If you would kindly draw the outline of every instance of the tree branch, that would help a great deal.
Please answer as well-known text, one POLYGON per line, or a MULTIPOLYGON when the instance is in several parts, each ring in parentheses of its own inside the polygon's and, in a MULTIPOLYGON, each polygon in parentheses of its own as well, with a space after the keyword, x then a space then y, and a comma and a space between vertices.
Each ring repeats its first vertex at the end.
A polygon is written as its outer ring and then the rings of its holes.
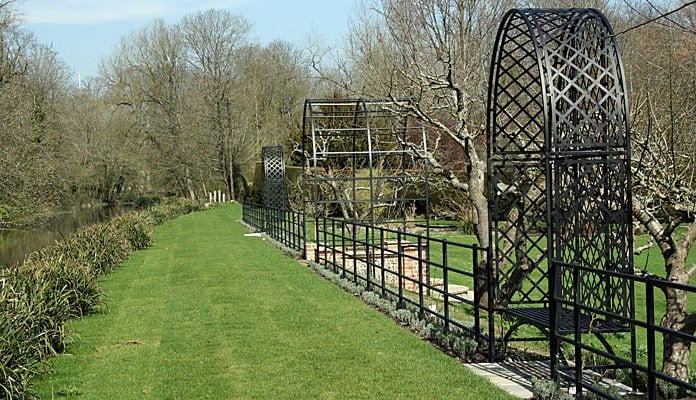
POLYGON ((683 251, 688 252, 693 245, 696 240, 696 221, 690 224, 681 239, 680 247, 681 247, 683 251))
POLYGON ((648 243, 642 246, 635 248, 634 249, 633 253, 634 255, 638 255, 642 254, 642 252, 650 248, 654 245, 654 243, 651 239, 648 243))
POLYGON ((695 264, 691 266, 687 273, 688 277, 691 278, 696 271, 696 264, 695 264))
POLYGON ((666 235, 662 225, 653 214, 649 212, 641 199, 637 196, 633 196, 632 201, 632 209, 633 215, 637 217, 640 223, 646 228, 648 232, 657 243, 663 254, 666 252, 674 249, 674 244, 671 236, 666 235))

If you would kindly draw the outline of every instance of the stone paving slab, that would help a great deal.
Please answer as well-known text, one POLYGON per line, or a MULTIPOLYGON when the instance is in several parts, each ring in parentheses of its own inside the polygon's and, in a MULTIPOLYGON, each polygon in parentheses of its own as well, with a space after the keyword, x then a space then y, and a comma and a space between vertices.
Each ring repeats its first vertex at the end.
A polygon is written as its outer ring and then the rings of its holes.
MULTIPOLYGON (((473 291, 468 287, 463 285, 451 284, 447 284, 447 293, 453 295, 457 295, 466 299, 473 302, 473 291)), ((431 285, 436 288, 443 290, 444 288, 443 279, 433 278, 431 281, 431 285)), ((443 295, 439 293, 435 293, 434 298, 442 301, 443 295)), ((458 301, 452 298, 451 302, 456 302, 458 301)))
MULTIPOLYGON (((532 379, 550 379, 550 372, 549 361, 510 361, 512 362, 492 363, 473 363, 465 364, 468 368, 478 375, 486 378, 500 388, 517 397, 530 400, 533 396, 532 387, 532 379)), ((604 379, 599 385, 614 387, 620 395, 629 395, 634 393, 630 387, 609 379, 604 379)), ((595 383, 598 376, 595 372, 589 371, 582 378, 589 384, 595 383)), ((570 394, 575 395, 575 387, 568 388, 570 394)))
POLYGON ((465 365, 471 370, 478 375, 486 378, 498 387, 519 398, 528 399, 533 398, 531 378, 548 379, 549 364, 545 361, 522 361, 520 362, 486 363, 470 363, 465 365))

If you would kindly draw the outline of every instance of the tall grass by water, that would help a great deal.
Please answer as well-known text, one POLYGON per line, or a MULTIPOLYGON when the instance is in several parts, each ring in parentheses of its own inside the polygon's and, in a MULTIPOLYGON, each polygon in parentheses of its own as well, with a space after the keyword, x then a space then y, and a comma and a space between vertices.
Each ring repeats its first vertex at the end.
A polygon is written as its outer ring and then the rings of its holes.
POLYGON ((151 244, 153 228, 155 224, 192 210, 197 207, 188 201, 165 202, 148 210, 126 213, 107 222, 91 225, 62 241, 31 254, 23 263, 0 270, 0 399, 23 399, 31 396, 32 377, 40 371, 42 361, 64 350, 69 341, 65 331, 65 323, 70 320, 93 312, 102 305, 102 294, 99 278, 115 269, 136 250, 142 249, 151 244))

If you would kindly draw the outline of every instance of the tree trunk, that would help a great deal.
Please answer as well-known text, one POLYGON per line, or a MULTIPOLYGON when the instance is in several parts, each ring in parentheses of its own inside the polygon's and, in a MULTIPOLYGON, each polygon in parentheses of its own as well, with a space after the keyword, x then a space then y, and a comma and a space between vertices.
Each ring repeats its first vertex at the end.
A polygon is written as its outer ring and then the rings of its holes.
MULTIPOLYGON (((485 195, 485 179, 487 167, 485 160, 481 160, 471 140, 468 140, 466 148, 470 162, 470 168, 468 176, 469 197, 475 210, 476 224, 475 232, 480 245, 485 248, 489 246, 488 211, 488 200, 485 195)), ((487 254, 484 253, 479 263, 476 267, 476 275, 480 278, 475 282, 478 305, 487 306, 489 301, 488 283, 486 278, 489 273, 488 269, 487 254)))
MULTIPOLYGON (((664 225, 648 212, 640 197, 633 196, 633 214, 647 230, 658 245, 665 262, 666 279, 672 282, 684 284, 689 284, 690 273, 686 268, 686 260, 690 248, 696 240, 696 223, 691 223, 681 238, 681 244, 674 239, 674 228, 686 221, 678 219, 671 221, 667 225, 671 229, 663 229, 664 225)), ((696 313, 688 313, 687 294, 683 289, 663 289, 666 300, 666 312, 661 321, 661 325, 670 329, 692 335, 696 330, 696 313)), ((663 334, 663 360, 662 371, 684 381, 689 383, 690 353, 690 342, 671 334, 663 334)))
POLYGON ((227 152, 226 162, 227 172, 227 178, 225 183, 227 187, 229 197, 228 201, 237 201, 237 194, 235 188, 235 171, 234 156, 231 149, 228 145, 227 152))
MULTIPOLYGON (((663 362, 662 369, 664 373, 671 375, 681 380, 688 382, 689 378, 690 348, 690 341, 681 338, 674 335, 665 334, 663 338, 663 362)), ((676 330, 681 330, 685 316, 676 312, 668 311, 662 321, 662 325, 668 328, 676 330)))
POLYGON ((192 179, 188 175, 188 169, 187 172, 186 185, 189 197, 192 201, 197 201, 197 197, 193 183, 192 179))
POLYGON ((229 179, 227 184, 229 189, 229 201, 235 201, 237 200, 237 196, 235 188, 235 177, 234 179, 235 173, 232 163, 230 163, 229 179))
MULTIPOLYGON (((662 369, 665 373, 687 382, 689 381, 690 357, 690 341, 671 334, 663 334, 663 362, 662 369)), ((677 331, 693 334, 693 323, 689 322, 694 317, 689 315, 687 305, 687 291, 669 288, 664 290, 666 298, 666 312, 661 322, 661 326, 677 331)), ((685 255, 680 251, 674 251, 666 260, 669 281, 688 283, 688 277, 685 266, 685 255)))

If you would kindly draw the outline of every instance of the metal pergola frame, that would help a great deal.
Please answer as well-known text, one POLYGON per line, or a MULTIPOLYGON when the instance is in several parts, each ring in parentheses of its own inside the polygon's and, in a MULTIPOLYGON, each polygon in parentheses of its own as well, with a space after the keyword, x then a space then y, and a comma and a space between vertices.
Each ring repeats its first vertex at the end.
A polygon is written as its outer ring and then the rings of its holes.
POLYGON ((427 163, 412 156, 409 144, 420 142, 419 146, 426 146, 422 126, 412 125, 404 106, 415 100, 373 99, 306 99, 304 108, 302 149, 305 157, 303 179, 303 198, 307 215, 323 213, 327 215, 340 211, 344 219, 363 223, 400 225, 404 230, 409 219, 409 212, 418 207, 423 210, 426 227, 429 219, 429 195, 427 163))
POLYGON ((498 31, 491 65, 488 104, 488 182, 490 246, 489 261, 496 312, 516 321, 503 337, 504 342, 514 340, 517 328, 529 323, 547 334, 542 338, 520 338, 524 340, 548 339, 552 377, 574 383, 582 393, 583 370, 591 367, 601 370, 627 368, 616 364, 583 366, 582 354, 592 343, 582 337, 591 332, 599 338, 607 354, 614 353, 603 334, 627 331, 631 337, 632 361, 636 359, 634 286, 633 281, 631 191, 629 133, 630 129, 626 82, 617 42, 607 19, 595 9, 514 9, 505 15, 498 31), (574 364, 567 363, 561 347, 564 342, 571 347, 574 364))

